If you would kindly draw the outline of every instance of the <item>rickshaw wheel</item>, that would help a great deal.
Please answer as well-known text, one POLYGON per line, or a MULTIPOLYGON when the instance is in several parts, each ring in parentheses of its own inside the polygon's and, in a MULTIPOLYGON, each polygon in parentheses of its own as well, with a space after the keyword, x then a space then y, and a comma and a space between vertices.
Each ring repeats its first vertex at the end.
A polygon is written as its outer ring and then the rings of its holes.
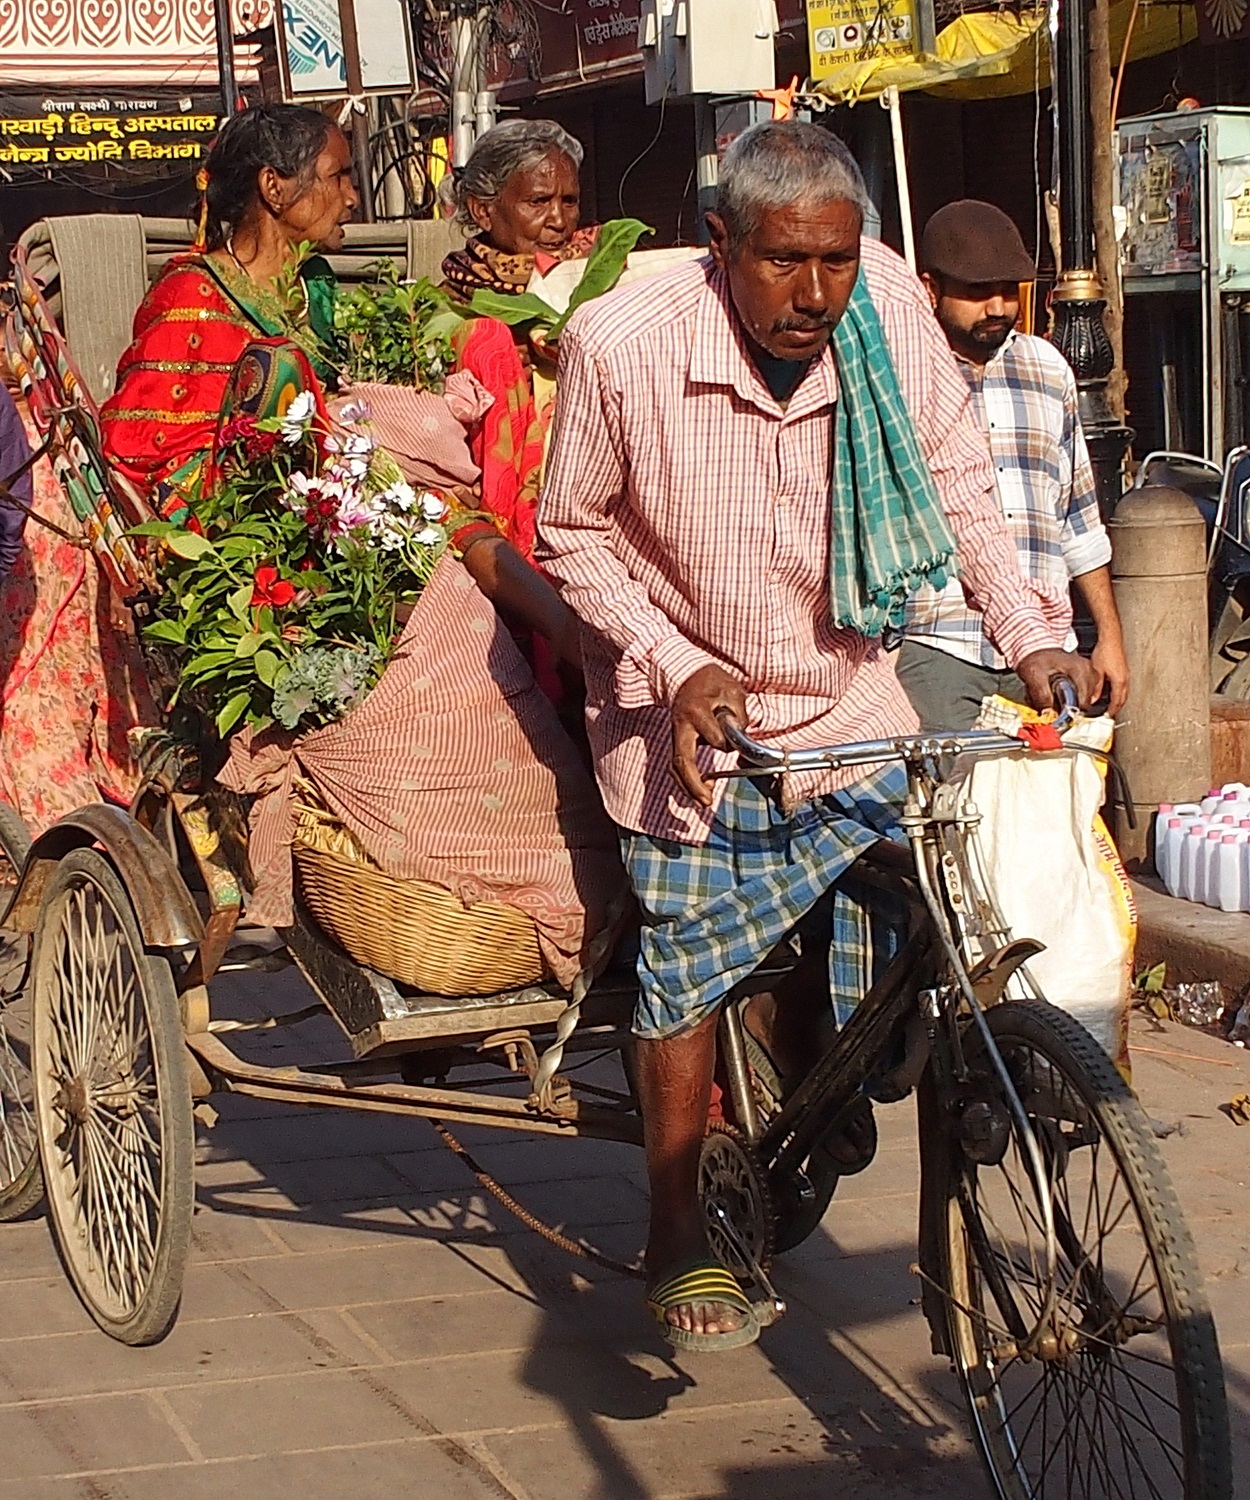
POLYGON ((756 1264, 767 1272, 773 1252, 774 1217, 765 1174, 754 1150, 739 1130, 720 1121, 711 1121, 701 1148, 698 1178, 699 1200, 706 1218, 709 1246, 714 1256, 741 1280, 754 1280, 754 1269, 739 1248, 739 1243, 749 1251, 756 1264), (725 1229, 726 1218, 733 1233, 725 1229))
MULTIPOLYGON (((30 937, 25 934, 0 930, 0 1223, 17 1219, 31 1210, 43 1198, 31 1071, 31 993, 29 969, 30 937)), ((31 843, 20 817, 8 806, 0 803, 0 914, 14 893, 31 843)))
POLYGON ((177 1313, 190 1237, 193 1190, 193 1125, 178 1001, 168 960, 145 951, 132 904, 114 870, 101 854, 83 848, 64 857, 49 883, 40 916, 33 963, 34 1077, 40 1152, 54 1237, 67 1273, 87 1310, 105 1332, 128 1345, 151 1344, 166 1335, 177 1313))

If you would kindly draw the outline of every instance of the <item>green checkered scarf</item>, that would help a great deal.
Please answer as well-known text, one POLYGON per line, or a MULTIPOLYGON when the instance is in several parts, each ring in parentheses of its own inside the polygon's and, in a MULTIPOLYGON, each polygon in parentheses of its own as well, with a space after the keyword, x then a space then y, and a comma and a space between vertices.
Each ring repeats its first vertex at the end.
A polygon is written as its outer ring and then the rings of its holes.
POLYGON ((908 597, 926 583, 942 590, 952 569, 955 543, 894 368, 878 316, 861 271, 846 310, 831 337, 839 379, 839 396, 834 413, 830 550, 830 598, 833 623, 871 638, 880 636, 887 627, 901 628, 908 597))

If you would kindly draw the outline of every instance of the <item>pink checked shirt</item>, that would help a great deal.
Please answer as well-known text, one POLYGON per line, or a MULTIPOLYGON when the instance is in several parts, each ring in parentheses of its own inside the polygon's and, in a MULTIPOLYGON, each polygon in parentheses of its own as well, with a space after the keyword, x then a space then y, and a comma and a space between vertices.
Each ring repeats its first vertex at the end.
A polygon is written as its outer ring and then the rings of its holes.
MULTIPOLYGON (((797 748, 908 731, 917 721, 879 644, 831 625, 827 573, 831 407, 838 395, 832 350, 813 363, 784 410, 768 391, 748 352, 723 279, 704 259, 602 297, 577 312, 562 336, 554 433, 539 510, 539 558, 585 625, 588 729, 608 813, 621 827, 683 842, 704 842, 713 814, 694 805, 672 776, 669 703, 682 682, 704 665, 718 664, 745 682, 753 735, 797 748)), ((987 629, 1013 664, 1034 650, 1062 646, 1067 602, 1024 580, 997 501, 988 447, 971 414, 968 393, 919 282, 896 255, 878 242, 863 240, 862 267, 947 515, 957 536, 962 580, 984 611, 987 629)), ((860 769, 790 789, 794 796, 826 791, 866 774, 860 769)), ((737 757, 703 748, 705 767, 733 765, 737 757)))

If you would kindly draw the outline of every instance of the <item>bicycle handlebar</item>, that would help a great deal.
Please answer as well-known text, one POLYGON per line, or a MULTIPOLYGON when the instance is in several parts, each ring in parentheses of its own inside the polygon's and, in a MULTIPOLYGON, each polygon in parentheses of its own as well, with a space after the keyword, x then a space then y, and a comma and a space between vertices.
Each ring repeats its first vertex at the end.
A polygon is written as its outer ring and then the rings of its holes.
MULTIPOLYGON (((715 711, 730 745, 753 770, 783 773, 833 769, 891 761, 904 761, 941 754, 980 753, 1023 748, 1020 738, 994 730, 935 732, 799 750, 779 750, 759 743, 746 734, 727 708, 715 711)), ((1079 710, 1079 698, 1074 684, 1065 676, 1056 676, 1051 684, 1059 714, 1052 727, 1060 734, 1071 725, 1079 710)), ((747 773, 745 768, 711 773, 717 779, 747 773)))

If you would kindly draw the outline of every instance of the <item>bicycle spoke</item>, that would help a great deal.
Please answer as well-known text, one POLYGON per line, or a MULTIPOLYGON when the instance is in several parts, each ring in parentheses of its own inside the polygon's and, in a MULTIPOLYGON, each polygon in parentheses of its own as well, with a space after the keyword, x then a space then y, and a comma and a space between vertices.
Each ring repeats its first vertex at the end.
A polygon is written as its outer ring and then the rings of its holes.
POLYGON ((1001 1161, 977 1167, 961 1159, 949 1191, 966 1181, 970 1191, 958 1214, 967 1293, 951 1300, 956 1327, 963 1327, 956 1359, 975 1401, 984 1447, 1010 1500, 1181 1500, 1185 1494, 1186 1442, 1175 1360, 1167 1341, 1169 1322, 1153 1251, 1146 1237, 1135 1188, 1100 1120, 1074 1091, 1068 1076, 1020 1040, 1002 1052, 1040 1146, 1057 1243, 1053 1285, 1046 1264, 1046 1211, 1021 1132, 1014 1127, 1001 1161), (1027 1341, 1004 1326, 1003 1307, 1014 1307, 1031 1324, 1027 1341))

